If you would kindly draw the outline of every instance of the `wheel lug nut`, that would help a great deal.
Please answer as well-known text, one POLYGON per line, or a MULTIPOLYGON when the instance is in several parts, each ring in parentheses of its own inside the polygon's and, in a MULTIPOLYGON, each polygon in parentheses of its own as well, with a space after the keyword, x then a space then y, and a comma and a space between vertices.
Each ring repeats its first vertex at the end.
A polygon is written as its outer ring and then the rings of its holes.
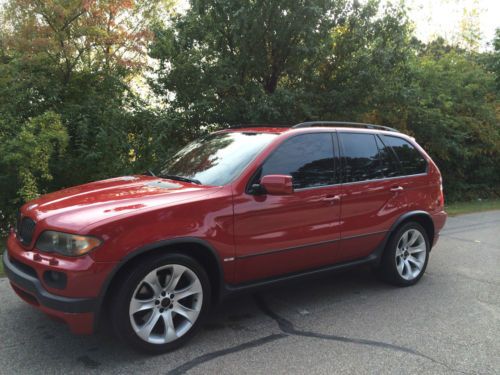
POLYGON ((165 296, 166 294, 166 292, 164 291, 160 293, 162 294, 160 295, 165 296))
POLYGON ((155 303, 157 305, 159 305, 160 301, 158 300, 156 300, 155 303))
POLYGON ((173 308, 173 304, 172 303, 169 307, 171 310, 173 308))
POLYGON ((162 307, 160 310, 160 313, 163 313, 164 311, 164 309, 162 307))
POLYGON ((171 299, 174 298, 174 294, 171 294, 170 297, 171 299))

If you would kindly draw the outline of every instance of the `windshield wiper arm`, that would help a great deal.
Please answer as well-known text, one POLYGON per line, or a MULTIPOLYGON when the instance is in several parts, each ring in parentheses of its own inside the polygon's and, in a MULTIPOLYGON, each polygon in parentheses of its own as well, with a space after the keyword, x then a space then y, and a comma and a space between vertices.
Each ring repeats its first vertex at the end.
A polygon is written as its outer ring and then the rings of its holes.
POLYGON ((192 183, 200 185, 202 185, 201 181, 200 181, 196 179, 192 179, 187 177, 174 175, 166 174, 162 174, 159 176, 163 178, 170 179, 185 182, 192 183))

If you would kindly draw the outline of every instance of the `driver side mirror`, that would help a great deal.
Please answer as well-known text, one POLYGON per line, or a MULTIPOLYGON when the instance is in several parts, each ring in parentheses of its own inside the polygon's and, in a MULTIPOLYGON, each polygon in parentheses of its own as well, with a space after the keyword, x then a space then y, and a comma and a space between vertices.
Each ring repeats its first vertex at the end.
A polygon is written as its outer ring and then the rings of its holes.
POLYGON ((288 195, 293 194, 293 189, 292 176, 286 175, 267 175, 262 177, 259 185, 267 194, 274 195, 288 195))

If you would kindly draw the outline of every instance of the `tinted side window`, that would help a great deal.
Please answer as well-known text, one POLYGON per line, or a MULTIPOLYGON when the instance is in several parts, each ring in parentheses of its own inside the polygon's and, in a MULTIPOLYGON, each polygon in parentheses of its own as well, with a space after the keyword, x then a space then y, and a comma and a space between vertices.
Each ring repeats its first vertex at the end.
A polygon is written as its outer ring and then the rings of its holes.
POLYGON ((380 139, 376 136, 376 140, 379 151, 379 158, 381 163, 382 173, 385 177, 394 177, 402 175, 400 167, 399 162, 392 148, 383 144, 380 139))
POLYGON ((414 174, 425 173, 427 168, 427 162, 417 149, 410 143, 402 138, 391 136, 382 135, 382 140, 385 145, 392 147, 400 162, 402 171, 402 175, 410 175, 414 174))
POLYGON ((373 134, 355 133, 339 133, 343 148, 344 168, 344 182, 353 182, 382 178, 384 177, 382 164, 379 159, 380 157, 375 137, 373 134))
POLYGON ((308 134, 297 136, 285 141, 266 161, 262 167, 259 177, 272 174, 280 174, 291 175, 293 178, 293 185, 295 189, 327 185, 333 184, 335 179, 334 167, 332 134, 328 133, 318 133, 316 134, 308 134))

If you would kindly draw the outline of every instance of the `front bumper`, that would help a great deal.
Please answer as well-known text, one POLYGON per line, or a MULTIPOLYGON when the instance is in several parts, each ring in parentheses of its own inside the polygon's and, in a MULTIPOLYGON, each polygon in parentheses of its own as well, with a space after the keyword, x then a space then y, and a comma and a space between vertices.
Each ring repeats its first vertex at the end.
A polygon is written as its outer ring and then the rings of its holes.
POLYGON ((93 332, 94 316, 97 306, 97 299, 91 298, 72 298, 56 295, 49 292, 45 289, 36 275, 31 273, 20 263, 10 258, 7 251, 4 251, 2 259, 5 273, 9 279, 14 290, 23 300, 38 308, 49 315, 54 317, 67 323, 71 331, 78 334, 89 334, 93 332))
POLYGON ((24 291, 32 295, 42 305, 48 308, 69 313, 80 313, 93 312, 96 308, 96 300, 89 298, 71 298, 55 295, 45 290, 38 278, 28 273, 19 266, 19 263, 10 259, 7 251, 5 251, 3 255, 3 261, 5 273, 11 282, 24 291))

